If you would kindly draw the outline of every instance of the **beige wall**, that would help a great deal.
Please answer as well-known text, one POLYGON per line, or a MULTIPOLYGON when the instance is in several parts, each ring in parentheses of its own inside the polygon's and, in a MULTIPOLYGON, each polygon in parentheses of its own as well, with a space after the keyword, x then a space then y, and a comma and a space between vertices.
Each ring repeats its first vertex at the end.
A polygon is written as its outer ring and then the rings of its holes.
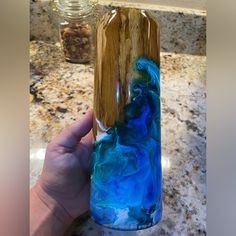
POLYGON ((109 3, 113 2, 115 3, 119 2, 124 3, 138 3, 150 5, 158 5, 169 6, 185 8, 189 8, 202 10, 206 10, 206 0, 97 0, 100 2, 105 2, 109 3))

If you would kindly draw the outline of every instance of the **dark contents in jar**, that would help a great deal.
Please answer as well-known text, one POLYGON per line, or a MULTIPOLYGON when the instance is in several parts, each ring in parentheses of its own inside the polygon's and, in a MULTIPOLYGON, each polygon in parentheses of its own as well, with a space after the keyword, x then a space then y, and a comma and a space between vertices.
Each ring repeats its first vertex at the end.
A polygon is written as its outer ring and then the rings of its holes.
POLYGON ((66 60, 73 62, 81 63, 85 63, 90 61, 91 60, 92 42, 92 31, 91 27, 87 24, 73 24, 75 25, 66 26, 60 29, 61 37, 61 41, 64 53, 66 60))

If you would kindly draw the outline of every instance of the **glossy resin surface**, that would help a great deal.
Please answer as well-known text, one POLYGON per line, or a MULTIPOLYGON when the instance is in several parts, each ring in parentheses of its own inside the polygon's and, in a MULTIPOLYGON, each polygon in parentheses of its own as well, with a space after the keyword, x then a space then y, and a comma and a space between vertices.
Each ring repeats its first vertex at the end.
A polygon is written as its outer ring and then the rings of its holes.
POLYGON ((160 134, 160 93, 159 70, 158 66, 151 60, 144 58, 139 58, 135 64, 135 69, 143 73, 140 78, 134 79, 131 85, 131 101, 124 108, 119 119, 114 126, 107 130, 95 144, 93 155, 92 183, 91 196, 91 204, 92 216, 96 222, 115 228, 126 229, 138 229, 147 227, 156 223, 160 220, 162 207, 161 196, 161 157, 160 134))
POLYGON ((97 33, 97 58, 95 70, 95 86, 94 109, 95 114, 94 129, 95 141, 93 153, 91 184, 91 198, 90 205, 92 218, 98 223, 113 228, 123 230, 135 230, 149 227, 160 221, 162 209, 161 153, 160 122, 160 88, 159 55, 159 31, 157 23, 143 11, 132 9, 119 9, 107 15, 99 22, 97 33), (152 45, 154 51, 150 50, 152 45))

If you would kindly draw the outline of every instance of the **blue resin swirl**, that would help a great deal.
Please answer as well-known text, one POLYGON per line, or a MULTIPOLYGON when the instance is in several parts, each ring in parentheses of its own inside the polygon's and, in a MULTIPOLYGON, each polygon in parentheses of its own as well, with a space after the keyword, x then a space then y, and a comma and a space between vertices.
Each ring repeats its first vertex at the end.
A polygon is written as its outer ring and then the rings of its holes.
POLYGON ((107 131, 105 136, 94 144, 91 184, 91 194, 90 205, 92 218, 98 223, 117 229, 139 229, 148 227, 160 221, 162 211, 161 192, 161 156, 160 133, 160 89, 159 68, 152 60, 145 58, 139 58, 134 65, 134 70, 138 72, 140 78, 134 79, 131 85, 131 97, 130 102, 124 107, 123 111, 115 125, 107 131))

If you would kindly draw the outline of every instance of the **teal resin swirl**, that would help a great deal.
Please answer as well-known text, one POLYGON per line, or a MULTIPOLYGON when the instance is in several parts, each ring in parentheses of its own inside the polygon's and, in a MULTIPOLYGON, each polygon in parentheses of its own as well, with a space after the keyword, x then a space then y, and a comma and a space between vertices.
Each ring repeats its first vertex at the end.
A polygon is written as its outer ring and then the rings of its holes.
POLYGON ((145 228, 153 225, 160 221, 162 210, 162 203, 161 198, 162 188, 160 126, 160 90, 159 67, 152 60, 145 58, 139 58, 134 65, 134 70, 139 73, 139 78, 133 80, 131 87, 131 95, 130 102, 125 106, 119 119, 114 126, 106 131, 106 135, 94 144, 92 167, 90 208, 92 218, 98 223, 112 228, 124 230, 132 230, 145 228))

